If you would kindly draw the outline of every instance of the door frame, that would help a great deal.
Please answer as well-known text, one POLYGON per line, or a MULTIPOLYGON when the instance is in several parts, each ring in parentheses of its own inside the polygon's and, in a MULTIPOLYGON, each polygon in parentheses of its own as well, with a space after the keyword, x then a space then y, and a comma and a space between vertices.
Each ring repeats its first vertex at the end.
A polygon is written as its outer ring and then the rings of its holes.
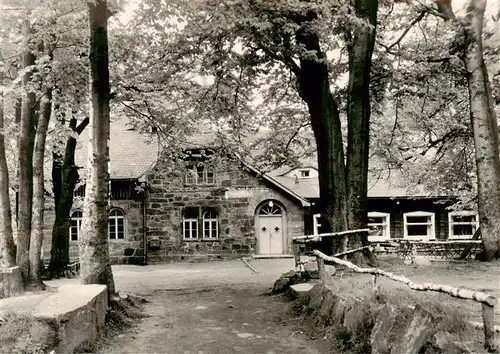
POLYGON ((256 240, 256 250, 258 255, 260 255, 259 243, 260 231, 260 220, 259 213, 262 207, 269 204, 271 202, 280 208, 282 213, 281 215, 282 227, 282 249, 280 254, 287 254, 288 244, 287 216, 287 212, 286 209, 282 203, 274 199, 266 199, 258 204, 255 210, 254 219, 255 231, 254 229, 256 240))

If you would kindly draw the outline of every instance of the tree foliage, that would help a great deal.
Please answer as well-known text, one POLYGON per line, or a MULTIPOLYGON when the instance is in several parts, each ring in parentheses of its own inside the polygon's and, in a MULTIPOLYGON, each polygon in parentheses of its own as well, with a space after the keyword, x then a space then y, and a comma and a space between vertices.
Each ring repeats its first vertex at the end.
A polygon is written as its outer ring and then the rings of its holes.
MULTIPOLYGON (((285 146, 285 153, 277 153, 270 163, 282 163, 290 158, 305 156, 315 144, 320 168, 320 186, 321 202, 318 207, 327 219, 326 226, 333 230, 342 230, 366 225, 366 179, 370 109, 369 90, 371 59, 374 43, 378 1, 296 1, 181 1, 142 1, 135 17, 128 25, 137 32, 138 41, 157 47, 154 58, 139 59, 149 72, 159 70, 160 74, 138 79, 143 86, 123 84, 122 89, 130 88, 137 93, 160 93, 164 111, 166 102, 176 109, 176 116, 188 122, 208 121, 224 129, 238 139, 255 133, 257 126, 279 127, 286 136, 268 145, 272 147, 285 146), (350 71, 349 84, 345 92, 336 91, 335 79, 350 71), (346 108, 347 121, 347 150, 344 151, 341 116, 341 108, 346 108), (311 141, 310 129, 304 140, 295 139, 310 123, 316 144, 311 141), (290 146, 299 147, 297 156, 288 153, 290 146), (339 53, 344 60, 339 60, 328 53, 339 53), (340 98, 348 98, 344 107, 339 104, 340 98)), ((144 104, 147 98, 136 95, 128 98, 129 110, 140 116, 152 107, 144 104)), ((141 58, 141 47, 137 45, 138 52, 126 51, 131 57, 141 58)))
MULTIPOLYGON (((2 13, 2 23, 11 24, 1 32, 2 39, 10 43, 3 50, 2 63, 7 69, 5 84, 7 117, 5 127, 11 138, 7 145, 8 156, 19 156, 19 162, 12 159, 8 162, 10 172, 12 189, 19 193, 16 203, 18 233, 18 263, 22 264, 25 280, 30 281, 29 273, 39 283, 40 256, 43 231, 46 227, 43 218, 43 210, 46 204, 45 196, 50 189, 51 181, 43 176, 45 161, 52 155, 58 157, 64 149, 64 145, 74 132, 65 123, 66 117, 83 120, 87 114, 85 110, 87 103, 81 97, 87 90, 86 62, 85 57, 87 34, 80 29, 86 18, 85 3, 71 0, 61 1, 44 0, 30 3, 21 2, 16 6, 15 2, 2 13), (31 206, 33 182, 30 172, 34 165, 37 176, 35 205, 31 206), (31 162, 29 157, 33 155, 35 140, 36 119, 41 123, 37 130, 37 157, 35 162, 31 162), (32 223, 28 219, 35 215, 33 233, 30 232, 32 223), (23 49, 26 60, 24 64, 20 60, 23 49), (27 123, 27 112, 31 112, 29 125, 27 123), (32 264, 28 266, 28 254, 32 264), (16 146, 19 137, 20 149, 16 146), (23 27, 25 32, 21 33, 23 27)), ((65 219, 69 218, 69 211, 65 219)))

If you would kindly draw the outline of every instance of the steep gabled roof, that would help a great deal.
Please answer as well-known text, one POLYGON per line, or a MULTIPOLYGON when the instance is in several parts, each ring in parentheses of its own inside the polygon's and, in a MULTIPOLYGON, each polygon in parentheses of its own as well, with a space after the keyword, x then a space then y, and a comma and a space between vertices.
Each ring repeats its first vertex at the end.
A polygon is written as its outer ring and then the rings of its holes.
MULTIPOLYGON (((111 122, 109 147, 110 151, 110 179, 134 179, 143 176, 147 171, 155 165, 158 159, 159 147, 155 135, 142 133, 129 127, 125 119, 116 119, 111 122)), ((272 177, 263 173, 247 162, 237 156, 238 160, 251 171, 299 202, 301 206, 309 206, 310 204, 307 200, 276 180, 272 177)), ((76 164, 83 169, 86 169, 88 152, 87 148, 88 136, 88 127, 78 138, 75 160, 76 164)), ((197 147, 205 147, 208 145, 212 146, 217 143, 214 134, 207 133, 192 139, 187 143, 188 146, 197 147)), ((80 173, 81 177, 85 176, 84 171, 80 173)))
MULTIPOLYGON (((115 179, 136 179, 142 176, 157 163, 159 152, 159 145, 155 134, 142 133, 129 127, 125 118, 112 119, 109 147, 110 151, 110 178, 115 179)), ((309 168, 317 169, 315 160, 309 159, 301 166, 292 167, 285 166, 268 173, 264 173, 248 162, 237 156, 240 162, 254 173, 296 200, 303 206, 309 206, 310 202, 306 199, 314 199, 319 198, 319 183, 315 177, 304 179, 285 176, 294 169, 309 168)), ((432 197, 422 186, 411 188, 402 187, 401 178, 393 174, 390 178, 370 178, 368 184, 368 198, 419 198, 432 197)), ((85 170, 87 163, 87 145, 89 127, 78 138, 75 160, 77 165, 85 170)), ((217 145, 217 140, 212 132, 194 138, 189 141, 189 145, 203 147, 217 145)), ((84 177, 86 172, 81 171, 79 176, 84 177)))
POLYGON ((263 173, 253 166, 247 162, 243 161, 238 155, 236 155, 242 164, 247 168, 257 175, 262 177, 265 180, 295 199, 300 202, 301 206, 305 207, 310 206, 310 202, 303 196, 299 194, 292 189, 282 183, 274 177, 271 177, 270 175, 263 173))
MULTIPOLYGON (((159 147, 155 135, 141 133, 128 127, 125 119, 116 119, 111 122, 110 131, 109 151, 110 155, 110 179, 133 179, 141 177, 145 172, 155 164, 158 158, 159 147)), ((87 150, 89 127, 87 127, 78 138, 77 149, 75 155, 75 163, 83 169, 85 169, 87 165, 88 148, 87 150)), ((79 172, 82 179, 85 175, 84 172, 79 172)))

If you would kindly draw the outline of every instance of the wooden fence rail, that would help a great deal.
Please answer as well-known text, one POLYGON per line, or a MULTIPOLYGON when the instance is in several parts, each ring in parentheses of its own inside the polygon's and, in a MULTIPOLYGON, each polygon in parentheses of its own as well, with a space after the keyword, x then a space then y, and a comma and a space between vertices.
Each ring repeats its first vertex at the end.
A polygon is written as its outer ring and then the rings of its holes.
MULTIPOLYGON (((339 232, 325 233, 313 235, 308 235, 293 237, 292 240, 292 245, 295 261, 295 270, 303 270, 304 262, 302 262, 300 257, 301 251, 301 245, 305 245, 321 241, 325 237, 342 237, 341 243, 342 245, 342 252, 335 256, 342 256, 358 251, 356 250, 347 251, 348 237, 350 236, 370 231, 370 229, 366 228, 364 229, 360 229, 343 231, 339 232)), ((358 250, 361 250, 370 247, 368 246, 364 246, 358 250)), ((314 243, 312 247, 315 248, 314 243)))
POLYGON ((349 234, 365 232, 369 232, 371 230, 367 228, 365 229, 360 229, 344 231, 331 233, 326 233, 314 235, 310 235, 298 236, 292 238, 293 241, 304 240, 309 240, 320 239, 323 237, 333 237, 344 236, 349 234))
POLYGON ((418 291, 432 291, 445 293, 453 297, 476 301, 482 304, 483 327, 485 338, 485 348, 489 351, 496 351, 495 335, 494 314, 494 308, 497 302, 496 297, 482 292, 458 288, 446 285, 431 283, 417 284, 404 276, 398 275, 376 268, 362 268, 348 261, 333 256, 328 256, 317 250, 313 252, 317 259, 320 280, 324 282, 327 277, 325 269, 325 263, 342 265, 359 273, 371 274, 375 276, 384 276, 395 281, 406 284, 410 289, 418 291))

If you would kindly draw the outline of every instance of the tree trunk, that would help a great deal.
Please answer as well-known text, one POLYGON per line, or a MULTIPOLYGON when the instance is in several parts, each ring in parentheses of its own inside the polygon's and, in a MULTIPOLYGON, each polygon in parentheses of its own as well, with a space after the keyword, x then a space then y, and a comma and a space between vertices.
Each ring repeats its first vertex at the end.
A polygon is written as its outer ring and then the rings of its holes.
MULTIPOLYGON (((19 178, 18 201, 18 217, 16 262, 23 274, 23 279, 27 280, 29 277, 29 249, 31 232, 32 214, 33 188, 33 152, 38 113, 37 101, 35 93, 28 86, 32 75, 29 72, 24 74, 22 82, 25 91, 22 99, 19 143, 18 160, 18 174, 19 178)), ((32 35, 32 31, 28 20, 24 20, 22 30, 24 39, 23 64, 23 68, 27 68, 35 64, 35 56, 30 49, 30 40, 32 35)))
MULTIPOLYGON (((52 173, 53 179, 53 188, 55 200, 55 219, 52 231, 52 237, 51 258, 49 266, 51 275, 56 276, 61 276, 69 262, 69 229, 71 225, 70 213, 73 203, 74 195, 74 191, 79 179, 78 169, 75 163, 75 154, 77 142, 76 138, 71 136, 67 139, 64 156, 61 164, 60 156, 54 156, 52 173)), ((76 119, 70 119, 70 128, 79 135, 89 123, 88 117, 76 127, 76 119)))
MULTIPOLYGON (((33 188, 33 228, 30 243, 29 257, 30 263, 30 280, 33 287, 40 288, 44 287, 41 277, 42 269, 41 255, 45 224, 44 218, 45 202, 45 181, 44 166, 47 132, 52 112, 52 85, 48 76, 45 76, 45 93, 41 100, 41 105, 36 134, 35 148, 33 166, 34 173, 33 188)), ((52 62, 55 38, 50 36, 52 42, 48 43, 44 43, 45 52, 49 57, 52 62)))
MULTIPOLYGON (((319 36, 306 30, 302 30, 297 33, 297 41, 309 51, 314 51, 317 55, 317 60, 301 58, 300 63, 299 93, 308 106, 317 145, 317 149, 320 192, 319 210, 328 220, 327 231, 343 231, 347 229, 346 206, 346 188, 344 156, 341 127, 338 107, 330 91, 327 66, 322 60, 325 56, 320 47, 319 36)), ((339 249, 338 240, 331 238, 325 238, 325 242, 321 247, 326 254, 335 254, 339 249)))
MULTIPOLYGON (((55 210, 57 210, 57 208, 60 203, 61 194, 62 190, 62 163, 64 156, 63 156, 56 152, 52 153, 52 169, 51 173, 52 179, 52 188, 54 200, 55 210)), ((68 140, 66 143, 66 150, 67 148, 68 140)))
MULTIPOLYGON (((15 215, 15 228, 16 232, 15 237, 15 244, 17 244, 17 231, 19 223, 19 195, 18 186, 19 184, 16 185, 12 187, 15 191, 15 211, 14 209, 15 215)), ((18 127, 19 125, 20 127, 21 117, 21 113, 22 99, 20 98, 16 98, 14 110, 14 120, 18 127)), ((19 170, 16 165, 16 176, 18 180, 19 178, 19 170)), ((18 154, 18 151, 16 151, 16 154, 18 154)), ((16 147, 19 148, 19 146, 16 147)))
POLYGON ((39 120, 36 135, 36 142, 34 155, 33 168, 34 172, 33 175, 34 179, 33 186, 33 230, 30 241, 29 258, 30 264, 29 269, 31 286, 37 288, 42 287, 41 272, 41 251, 44 232, 45 186, 44 188, 44 168, 45 146, 47 131, 51 114, 52 94, 49 89, 41 100, 41 107, 39 120))
POLYGON ((82 237, 79 250, 81 266, 80 271, 82 282, 86 284, 105 284, 108 288, 108 296, 114 293, 115 289, 109 254, 108 239, 108 216, 107 211, 109 174, 108 169, 109 154, 108 145, 110 124, 109 113, 110 88, 109 83, 107 24, 107 0, 98 0, 93 3, 88 1, 90 36, 90 124, 86 188, 82 226, 82 237))
MULTIPOLYGON (((6 155, 4 132, 3 92, 0 97, 0 268, 6 268, 15 266, 16 254, 16 248, 13 237, 12 221, 11 216, 11 209, 9 193, 9 176, 6 155)), ((3 70, 0 70, 0 85, 3 85, 3 70)))
MULTIPOLYGON (((373 26, 360 25, 354 28, 351 42, 349 46, 349 77, 347 110, 348 124, 347 169, 347 215, 349 229, 363 229, 367 227, 368 200, 367 192, 369 149, 369 130, 371 110, 370 101, 370 77, 372 57, 375 41, 377 18, 378 0, 355 0, 355 7, 356 16, 373 26)), ((349 237, 349 249, 357 248, 368 244, 368 233, 361 233, 356 236, 349 237)), ((373 262, 372 254, 367 250, 364 254, 373 262)), ((348 244, 346 238, 343 244, 348 244)))
POLYGON ((473 128, 475 147, 478 187, 478 208, 482 238, 484 247, 484 259, 489 260, 500 257, 500 167, 498 126, 488 74, 483 56, 482 33, 484 16, 486 4, 486 0, 471 0, 468 5, 464 25, 465 45, 465 52, 463 58, 466 67, 469 93, 470 109, 470 115, 473 128))

